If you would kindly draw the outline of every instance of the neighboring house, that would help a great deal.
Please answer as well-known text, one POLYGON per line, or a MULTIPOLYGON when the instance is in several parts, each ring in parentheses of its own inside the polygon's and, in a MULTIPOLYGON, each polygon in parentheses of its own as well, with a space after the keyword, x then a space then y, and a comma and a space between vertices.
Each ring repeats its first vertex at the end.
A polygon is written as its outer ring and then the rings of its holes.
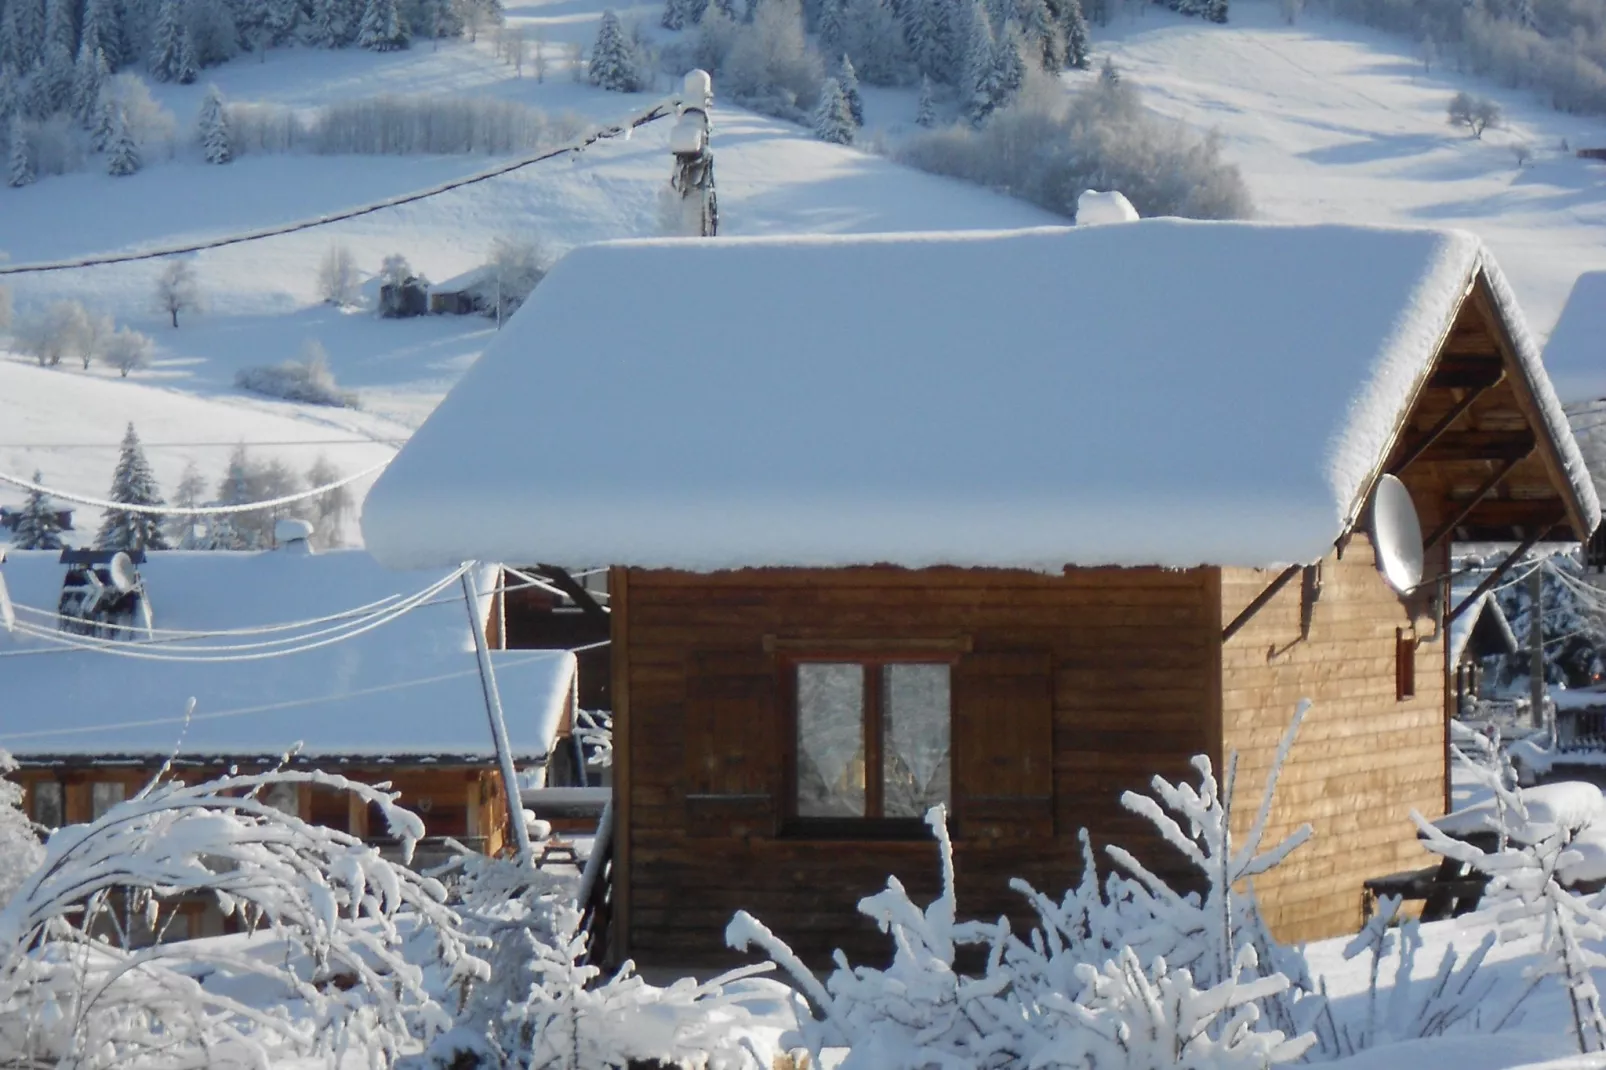
MULTIPOLYGON (((0 529, 14 531, 18 522, 24 511, 22 506, 0 506, 0 529)), ((58 527, 65 532, 74 530, 73 526, 74 508, 55 503, 53 509, 58 527)))
POLYGON ((1466 716, 1475 714, 1477 701, 1483 696, 1484 671, 1483 660, 1496 655, 1515 655, 1522 647, 1495 595, 1489 591, 1478 592, 1478 582, 1483 576, 1475 575, 1469 580, 1460 580, 1451 586, 1450 605, 1467 607, 1449 624, 1448 660, 1452 677, 1453 702, 1452 709, 1457 715, 1466 716))
POLYGON ((430 288, 426 279, 410 275, 399 284, 387 282, 381 285, 379 295, 380 316, 387 318, 405 318, 426 315, 430 310, 430 288))
MULTIPOLYGON (((1558 397, 1565 405, 1585 460, 1595 475, 1597 488, 1606 487, 1606 271, 1580 273, 1544 349, 1544 364, 1554 383, 1558 397)), ((1606 531, 1598 530, 1585 548, 1585 564, 1592 570, 1606 569, 1606 531)))
MULTIPOLYGON (((442 570, 401 574, 380 567, 365 551, 340 550, 323 553, 159 552, 138 565, 143 592, 152 606, 153 637, 136 625, 121 642, 92 639, 71 630, 55 633, 75 643, 97 643, 108 651, 64 649, 52 640, 0 631, 0 746, 17 758, 31 816, 46 827, 90 820, 143 785, 170 755, 176 775, 191 783, 236 767, 245 772, 270 768, 299 744, 292 768, 319 769, 371 783, 389 780, 427 825, 422 858, 440 857, 440 839, 448 836, 495 854, 505 843, 506 808, 461 586, 454 582, 410 610, 369 620, 444 578, 442 570), (310 650, 268 658, 267 653, 335 639, 367 621, 377 626, 310 650), (298 621, 315 622, 293 631, 249 631, 298 621)), ((574 714, 575 657, 563 651, 495 651, 491 654, 516 764, 534 782, 574 714)), ((20 623, 51 628, 67 569, 57 553, 12 551, 0 566, 20 623)), ((347 795, 303 787, 279 801, 308 819, 383 843, 387 831, 347 795)), ((491 592, 497 572, 484 568, 480 588, 491 592)), ((484 594, 477 612, 487 616, 494 594, 484 594)))
POLYGON ((1315 838, 1257 884, 1270 926, 1285 940, 1330 936, 1360 923, 1362 880, 1425 862, 1409 813, 1442 814, 1447 798, 1447 618, 1460 615, 1442 597, 1452 541, 1580 540, 1596 527, 1600 506, 1507 284, 1477 238, 1458 231, 1155 221, 1018 233, 623 242, 571 252, 407 444, 367 497, 362 521, 369 551, 396 568, 475 560, 610 561, 615 857, 611 954, 652 965, 720 959, 731 913, 749 909, 818 965, 838 946, 855 956, 886 954, 885 938, 853 906, 895 874, 917 897, 935 889, 938 859, 920 813, 941 801, 952 813, 960 908, 969 917, 1024 916, 1015 876, 1056 897, 1081 871, 1080 827, 1175 874, 1182 861, 1119 802, 1157 775, 1190 779, 1189 756, 1238 757, 1235 829, 1246 833, 1279 740, 1302 698, 1314 702, 1285 770, 1268 835, 1311 823, 1315 838), (1398 475, 1420 515, 1425 571, 1421 585, 1402 595, 1378 571, 1371 503, 1386 474, 1398 475), (528 417, 531 396, 600 398, 528 417))
POLYGON ((484 294, 485 286, 492 277, 492 268, 483 265, 431 286, 429 297, 429 312, 436 314, 448 314, 465 315, 483 311, 491 307, 491 299, 484 294))

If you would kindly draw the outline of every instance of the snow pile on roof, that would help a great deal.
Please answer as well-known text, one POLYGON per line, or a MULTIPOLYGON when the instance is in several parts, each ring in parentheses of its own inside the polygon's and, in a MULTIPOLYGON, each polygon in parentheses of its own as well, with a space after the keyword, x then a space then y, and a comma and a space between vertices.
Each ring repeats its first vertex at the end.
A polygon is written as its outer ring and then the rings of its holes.
POLYGON ((1576 281, 1566 304, 1544 350, 1544 362, 1559 397, 1565 404, 1606 398, 1606 270, 1581 274, 1576 281))
MULTIPOLYGON (((487 759, 494 755, 461 586, 454 582, 425 604, 353 638, 285 657, 204 663, 153 661, 64 648, 47 640, 0 631, 0 747, 18 755, 164 756, 175 748, 188 757, 276 755, 300 740, 309 756, 487 759), (184 728, 184 706, 192 695, 197 701, 194 719, 184 728)), ((315 554, 154 552, 139 570, 151 600, 157 640, 172 639, 160 630, 241 629, 322 618, 425 590, 445 573, 395 573, 360 550, 315 554)), ((567 652, 495 651, 493 659, 514 752, 525 760, 546 755, 568 705, 576 659, 567 652)), ((53 628, 53 622, 23 607, 55 611, 65 571, 54 552, 11 551, 1 567, 20 621, 53 628)), ((206 654, 194 648, 266 642, 287 633, 118 644, 132 652, 206 654)), ((299 635, 338 627, 350 617, 299 629, 299 635)))
MULTIPOLYGON (((752 565, 945 564, 988 566, 1271 564, 1319 560, 1359 512, 1369 483, 1478 266, 1485 266, 1504 301, 1510 295, 1475 237, 1454 231, 1167 221, 990 233, 619 242, 569 253, 401 452, 366 499, 362 523, 369 550, 396 568, 479 560, 554 560, 712 569, 752 565)), ((1592 509, 1593 491, 1530 346, 1522 350, 1552 429, 1592 509)))
POLYGON ((1092 190, 1087 190, 1079 195, 1075 220, 1078 226, 1099 225, 1139 220, 1139 214, 1127 198, 1118 191, 1103 192, 1092 190))
MULTIPOLYGON (((1533 843, 1553 833, 1557 828, 1576 829, 1606 822, 1606 799, 1597 785, 1583 781, 1561 781, 1523 789, 1522 796, 1528 815, 1528 825, 1509 829, 1511 837, 1521 843, 1533 843)), ((1490 798, 1453 812, 1434 821, 1434 825, 1449 835, 1463 837, 1494 830, 1498 812, 1495 800, 1490 798)))

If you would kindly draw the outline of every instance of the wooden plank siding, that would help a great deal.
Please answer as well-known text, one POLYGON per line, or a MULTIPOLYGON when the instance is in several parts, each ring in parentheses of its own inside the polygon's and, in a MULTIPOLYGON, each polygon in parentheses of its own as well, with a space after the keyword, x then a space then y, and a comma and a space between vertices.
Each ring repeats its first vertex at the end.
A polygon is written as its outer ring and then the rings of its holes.
MULTIPOLYGON (((1301 584, 1292 582, 1222 647, 1222 748, 1239 754, 1235 833, 1247 832, 1277 746, 1301 698, 1313 702, 1279 783, 1267 844, 1309 821, 1316 834, 1279 868, 1255 882, 1274 935, 1289 941, 1316 939, 1354 930, 1361 922, 1361 883, 1365 878, 1429 864, 1408 816, 1412 808, 1431 818, 1444 811, 1447 716, 1445 646, 1426 598, 1409 603, 1389 588, 1377 571, 1370 539, 1359 533, 1322 562, 1322 586, 1307 638, 1301 638, 1301 584), (1415 696, 1402 700, 1396 697, 1396 630, 1415 637, 1415 696)), ((1223 624, 1233 618, 1276 575, 1275 570, 1225 569, 1221 572, 1223 624)), ((1442 556, 1428 561, 1428 577, 1444 572, 1442 556)))
MULTIPOLYGON (((727 963, 722 932, 737 908, 755 914, 817 966, 838 946, 864 962, 888 956, 887 940, 854 909, 895 874, 917 898, 934 894, 939 883, 936 850, 931 840, 812 840, 790 836, 761 797, 788 762, 788 741, 775 725, 733 728, 733 706, 753 690, 754 664, 776 649, 873 650, 881 640, 908 645, 923 640, 955 652, 956 867, 961 909, 967 916, 1019 915, 1024 901, 1006 885, 1016 875, 1056 896, 1080 874, 1079 828, 1087 825, 1101 844, 1115 838, 1164 867, 1167 851, 1141 842, 1146 829, 1118 806, 1122 790, 1145 787, 1155 773, 1184 776, 1189 756, 1215 744, 1220 615, 1216 570, 1070 570, 1062 576, 1002 570, 864 568, 828 570, 760 569, 708 574, 632 569, 614 572, 613 611, 619 858, 616 899, 620 911, 612 953, 654 966, 727 963), (986 747, 976 738, 994 714, 985 702, 1035 703, 1033 678, 1042 679, 1051 718, 1051 761, 1013 781, 977 771, 975 765, 1007 761, 1006 747, 986 747), (715 664, 735 665, 742 671, 722 689, 694 679, 715 664), (687 714, 690 695, 709 695, 710 707, 687 714), (724 747, 720 732, 742 737, 724 747)), ((781 702, 752 705, 779 720, 781 702)))

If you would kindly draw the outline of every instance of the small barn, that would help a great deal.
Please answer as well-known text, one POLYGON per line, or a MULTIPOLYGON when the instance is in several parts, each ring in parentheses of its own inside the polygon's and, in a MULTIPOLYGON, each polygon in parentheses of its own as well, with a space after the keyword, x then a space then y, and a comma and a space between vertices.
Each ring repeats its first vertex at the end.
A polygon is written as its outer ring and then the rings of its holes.
POLYGON ((838 946, 857 956, 885 954, 885 938, 853 908, 894 874, 917 895, 936 887, 936 851, 918 816, 933 801, 950 805, 961 908, 979 918, 1022 912, 1011 876, 1056 893, 1079 875, 1081 827, 1169 872, 1176 862, 1118 802, 1157 774, 1186 778, 1191 754, 1239 755, 1240 790, 1257 793, 1297 702, 1315 702, 1285 770, 1271 831, 1312 823, 1316 838, 1259 885, 1272 929, 1288 940, 1333 935, 1361 921, 1363 879, 1424 864, 1408 812, 1443 813, 1447 794, 1448 650, 1450 546, 1458 539, 1533 544, 1586 537, 1600 518, 1596 495, 1505 279, 1476 237, 1450 231, 1149 220, 1099 227, 1000 233, 626 242, 572 251, 403 449, 366 499, 366 544, 382 562, 408 569, 470 559, 609 563, 616 848, 611 953, 652 965, 728 960, 721 934, 735 909, 751 910, 818 965, 838 946), (1420 518, 1424 580, 1402 592, 1379 573, 1371 504, 1386 475, 1401 481, 1420 518), (600 398, 531 423, 524 408, 534 395, 600 398))
POLYGON ((434 285, 429 292, 428 308, 432 314, 467 315, 483 311, 491 305, 485 294, 485 286, 491 275, 490 267, 483 265, 434 285))
MULTIPOLYGON (((56 612, 69 567, 56 552, 10 551, 0 568, 16 610, 17 632, 0 631, 0 748, 14 754, 30 815, 47 828, 90 820, 143 785, 171 755, 176 776, 193 783, 235 766, 247 772, 271 767, 295 747, 294 767, 322 769, 368 783, 390 781, 426 823, 421 859, 441 858, 445 836, 495 854, 505 845, 507 808, 488 722, 464 595, 457 582, 433 591, 450 571, 392 572, 358 549, 313 553, 280 552, 170 552, 150 553, 139 566, 139 582, 154 608, 150 635, 136 623, 114 641, 89 634, 56 612)), ((562 650, 493 650, 491 655, 520 780, 540 785, 544 768, 575 714, 575 658, 562 650)), ((385 844, 387 830, 345 795, 305 786, 281 802, 310 820, 385 844)), ((495 633, 496 571, 484 569, 477 612, 495 633)))
POLYGON ((400 282, 385 282, 381 284, 379 294, 379 314, 385 318, 407 318, 425 315, 430 311, 430 288, 427 280, 417 276, 409 275, 400 282))

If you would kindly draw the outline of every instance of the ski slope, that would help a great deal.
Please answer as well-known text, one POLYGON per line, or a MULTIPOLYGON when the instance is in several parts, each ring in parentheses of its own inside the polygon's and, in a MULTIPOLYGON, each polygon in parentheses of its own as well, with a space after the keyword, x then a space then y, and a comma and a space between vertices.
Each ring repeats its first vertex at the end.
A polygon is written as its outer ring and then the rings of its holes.
MULTIPOLYGON (((619 140, 433 199, 310 232, 200 254, 193 258, 209 307, 174 330, 149 305, 158 264, 144 263, 8 279, 20 316, 71 295, 152 334, 159 346, 155 367, 124 382, 106 370, 42 369, 0 352, 0 471, 28 474, 40 467, 52 484, 93 493, 105 491, 123 424, 132 419, 150 441, 158 478, 171 490, 190 456, 214 479, 230 442, 307 444, 261 448, 301 469, 321 450, 347 472, 371 464, 419 423, 494 336, 493 324, 476 317, 386 321, 317 303, 317 262, 334 243, 348 246, 366 272, 397 251, 432 279, 445 279, 480 263, 497 235, 535 238, 552 257, 587 241, 658 234, 669 158, 666 121, 619 140), (340 383, 360 392, 363 411, 333 410, 244 396, 232 384, 240 367, 292 358, 309 338, 322 343, 340 383)), ((1606 267, 1606 167, 1578 160, 1558 146, 1606 145, 1606 122, 1551 113, 1537 100, 1420 64, 1402 39, 1309 15, 1288 27, 1268 0, 1237 0, 1230 25, 1213 27, 1140 4, 1095 34, 1096 64, 1108 53, 1157 111, 1215 131, 1247 179, 1261 217, 1273 220, 1427 224, 1467 227, 1488 241, 1512 280, 1537 335, 1546 336, 1578 271, 1606 267), (1444 104, 1461 87, 1496 97, 1511 121, 1479 142, 1445 124, 1444 104), (1519 169, 1512 148, 1531 145, 1534 161, 1519 169)), ((130 179, 76 173, 0 192, 0 250, 12 263, 178 243, 311 216, 443 181, 487 166, 488 157, 245 156, 225 167, 207 166, 185 145, 130 179)), ((880 156, 815 141, 798 127, 717 104, 714 117, 722 234, 777 234, 1010 228, 1059 221, 1040 210, 994 193, 903 168, 880 156)), ((510 22, 545 38, 546 81, 496 61, 489 38, 389 54, 291 50, 244 58, 205 73, 230 99, 303 107, 388 92, 489 94, 600 123, 641 110, 656 94, 612 95, 574 82, 564 60, 567 43, 589 43, 603 5, 598 0, 529 0, 508 5, 510 22)), ((867 90, 870 127, 894 140, 913 122, 913 91, 867 90)), ((154 90, 188 130, 205 91, 199 84, 154 90)), ((655 26, 656 4, 624 11, 655 26)), ((718 315, 720 294, 707 294, 708 315, 718 315)), ((1070 90, 1092 75, 1066 75, 1070 90)), ((0 487, 0 503, 21 497, 0 487)))

